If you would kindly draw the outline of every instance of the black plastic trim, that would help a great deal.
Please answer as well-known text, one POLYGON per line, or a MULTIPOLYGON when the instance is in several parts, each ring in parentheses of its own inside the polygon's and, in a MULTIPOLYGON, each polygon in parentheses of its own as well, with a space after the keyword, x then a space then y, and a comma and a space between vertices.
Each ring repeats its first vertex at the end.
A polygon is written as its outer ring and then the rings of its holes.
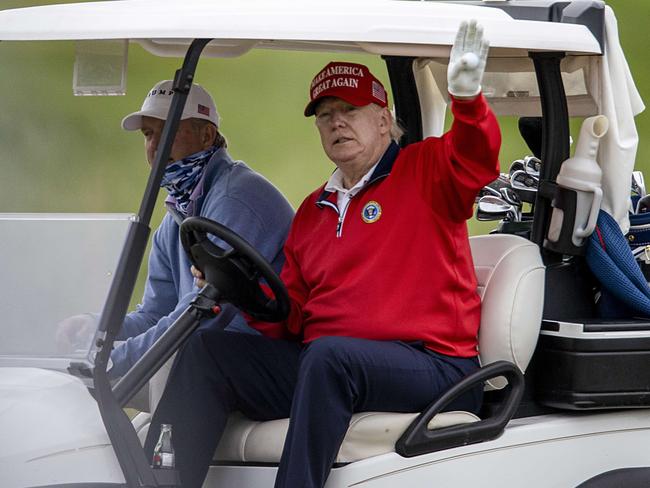
POLYGON ((476 5, 497 8, 505 12, 513 19, 578 24, 586 26, 591 32, 599 43, 602 52, 604 52, 604 21, 605 3, 597 0, 589 1, 578 1, 534 0, 510 0, 506 2, 501 1, 463 2, 476 5))
POLYGON ((590 319, 582 321, 578 320, 567 320, 563 321, 557 320, 546 320, 542 321, 542 330, 551 330, 559 333, 561 323, 575 323, 582 324, 582 330, 585 332, 620 332, 641 331, 650 330, 650 322, 646 319, 642 319, 633 322, 629 320, 612 321, 611 319, 590 319))
POLYGON ((538 397, 544 405, 558 409, 565 410, 579 411, 612 410, 645 409, 650 408, 650 392, 641 390, 637 391, 606 393, 584 393, 565 390, 539 390, 538 397))
POLYGON ((540 181, 538 188, 538 194, 547 199, 551 200, 555 197, 556 190, 558 187, 557 183, 550 181, 540 181))
POLYGON ((650 323, 645 320, 636 323, 634 322, 627 322, 616 323, 612 322, 592 323, 585 323, 583 327, 584 332, 610 332, 633 331, 650 331, 650 323))
POLYGON ((544 247, 555 252, 560 254, 579 255, 584 255, 587 246, 578 247, 573 242, 573 236, 576 218, 577 202, 577 192, 574 190, 557 186, 554 198, 552 200, 551 207, 562 210, 562 223, 559 235, 557 241, 544 240, 544 247))
POLYGON ((82 483, 71 483, 48 485, 42 485, 27 487, 25 488, 127 488, 127 485, 119 483, 112 483, 92 482, 82 483))
POLYGON ((592 320, 597 314, 595 299, 595 290, 596 282, 583 257, 579 256, 570 256, 560 262, 552 263, 546 266, 543 319, 581 323, 587 320, 592 320))
MULTIPOLYGON (((646 331, 650 331, 650 323, 645 319, 641 319, 637 322, 633 322, 628 320, 622 321, 613 321, 605 319, 589 319, 589 321, 581 322, 572 321, 567 323, 577 323, 582 325, 582 329, 584 333, 619 332, 646 331)), ((562 321, 549 320, 543 320, 541 330, 559 332, 562 321)), ((634 340, 638 340, 636 337, 634 340)))
POLYGON ((411 143, 421 141, 423 137, 422 119, 420 103, 417 88, 413 71, 413 63, 416 58, 411 57, 383 56, 386 63, 393 95, 397 121, 406 132, 399 142, 401 147, 404 147, 411 143))
MULTIPOLYGON (((545 185, 545 182, 555 182, 562 163, 569 157, 569 140, 570 134, 568 110, 566 97, 561 75, 560 62, 565 57, 565 53, 546 53, 540 52, 528 54, 534 63, 539 88, 542 113, 542 164, 540 176, 540 185, 545 185)), ((531 236, 532 241, 538 244, 542 248, 550 220, 552 208, 550 199, 538 192, 535 204, 535 214, 531 236)), ((542 252, 545 264, 561 261, 562 256, 552 252, 542 252)))
POLYGON ((179 348, 199 325, 202 318, 215 316, 211 309, 219 302, 219 291, 208 282, 183 313, 145 353, 119 382, 113 387, 113 392, 122 408, 149 380, 179 348))
POLYGON ((412 422, 396 443, 395 448, 397 453, 405 457, 410 457, 494 439, 502 434, 506 425, 515 413, 524 393, 524 379, 522 374, 514 364, 506 361, 498 361, 482 368, 468 376, 451 388, 440 398, 434 402, 412 422), (494 415, 473 423, 452 426, 434 430, 429 430, 427 426, 433 417, 444 410, 446 406, 466 392, 489 379, 504 376, 508 382, 508 392, 503 399, 502 404, 495 409, 494 415))
POLYGON ((646 488, 650 486, 650 467, 635 467, 631 468, 622 468, 602 473, 583 482, 575 488, 610 488, 614 487, 637 488, 646 488))
POLYGON ((137 436, 128 418, 113 394, 106 370, 115 338, 124 319, 137 274, 146 246, 149 228, 141 222, 133 222, 129 231, 100 320, 98 328, 100 332, 106 332, 105 338, 101 343, 98 339, 98 351, 94 367, 94 392, 103 422, 124 476, 127 486, 134 488, 142 486, 156 486, 154 478, 137 436))
POLYGON ((561 409, 578 410, 650 408, 650 338, 620 338, 584 339, 542 334, 539 339, 535 355, 535 399, 543 405, 561 409))
POLYGON ((564 8, 559 22, 577 24, 586 26, 591 32, 599 43, 601 49, 601 53, 604 53, 605 13, 605 3, 601 1, 593 1, 589 2, 583 1, 578 2, 572 2, 564 8))
POLYGON ((542 320, 541 330, 559 332, 560 328, 560 322, 554 321, 550 321, 544 320, 543 322, 542 320))
POLYGON ((592 352, 601 352, 605 353, 624 352, 628 353, 637 351, 649 354, 648 371, 650 375, 650 337, 601 338, 595 339, 577 337, 566 337, 554 335, 546 335, 542 334, 539 339, 540 344, 544 344, 551 350, 565 351, 569 353, 592 352))
MULTIPOLYGON (((254 467, 269 468, 267 467, 275 468, 279 467, 279 462, 262 462, 240 461, 225 461, 213 460, 210 465, 211 466, 220 467, 218 466, 231 467, 249 467, 256 468, 254 467)), ((349 463, 336 462, 332 464, 332 469, 336 469, 344 467, 352 463, 349 463)))

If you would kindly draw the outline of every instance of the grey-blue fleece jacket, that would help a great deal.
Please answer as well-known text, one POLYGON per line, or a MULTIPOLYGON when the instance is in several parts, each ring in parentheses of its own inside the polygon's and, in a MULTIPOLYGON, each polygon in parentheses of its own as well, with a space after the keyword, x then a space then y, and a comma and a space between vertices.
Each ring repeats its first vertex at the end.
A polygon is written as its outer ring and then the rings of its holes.
MULTIPOLYGON (((293 209, 285 198, 270 182, 241 162, 232 160, 225 149, 221 148, 213 156, 208 163, 198 189, 193 195, 195 199, 189 216, 201 216, 217 221, 239 234, 250 243, 272 264, 278 273, 284 262, 283 245, 293 217, 293 209)), ((148 265, 148 275, 142 300, 135 310, 126 316, 117 340, 126 340, 112 351, 111 358, 113 366, 110 372, 112 377, 122 376, 185 310, 198 291, 190 271, 191 265, 180 242, 178 225, 168 212, 154 235, 148 265)), ((247 325, 240 313, 227 313, 227 304, 222 313, 214 319, 204 321, 200 327, 217 327, 251 333, 257 333, 247 325), (230 317, 234 317, 227 323, 222 323, 230 317)))

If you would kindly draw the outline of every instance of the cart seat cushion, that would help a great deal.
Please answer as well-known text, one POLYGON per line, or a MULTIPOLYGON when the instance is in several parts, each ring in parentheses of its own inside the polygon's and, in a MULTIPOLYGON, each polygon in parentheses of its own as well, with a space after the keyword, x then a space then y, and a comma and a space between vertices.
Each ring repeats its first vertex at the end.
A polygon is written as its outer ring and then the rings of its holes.
MULTIPOLYGON (((541 326, 544 298, 545 268, 542 261, 538 246, 522 237, 504 234, 470 237, 470 243, 478 285, 477 290, 482 301, 481 310, 481 322, 479 330, 479 353, 482 366, 500 360, 510 361, 524 373, 535 350, 541 326)), ((498 378, 488 381, 488 386, 492 388, 503 388, 506 384, 505 378, 498 378)))
MULTIPOLYGON (((264 422, 252 421, 238 412, 230 416, 223 435, 215 453, 215 460, 226 462, 237 462, 278 463, 280 458, 290 419, 281 419, 264 422)), ((395 443, 411 422, 417 417, 418 413, 400 413, 364 412, 353 415, 348 431, 336 459, 336 463, 348 463, 394 451, 395 443)), ((480 420, 475 414, 459 411, 441 413, 432 419, 428 425, 430 430, 452 425, 471 423, 480 420)), ((149 425, 150 414, 142 412, 134 419, 133 423, 143 444, 149 425)))
MULTIPOLYGON (((282 419, 264 422, 255 422, 243 417, 240 413, 230 417, 224 434, 215 454, 215 459, 220 461, 261 462, 275 463, 279 462, 290 419, 282 419)), ((364 412, 353 415, 350 425, 335 462, 340 463, 347 463, 387 453, 394 452, 395 443, 413 420, 417 417, 418 413, 401 414, 377 412, 364 412)), ((432 429, 444 426, 477 421, 479 417, 467 412, 446 412, 434 417, 428 427, 432 429)))

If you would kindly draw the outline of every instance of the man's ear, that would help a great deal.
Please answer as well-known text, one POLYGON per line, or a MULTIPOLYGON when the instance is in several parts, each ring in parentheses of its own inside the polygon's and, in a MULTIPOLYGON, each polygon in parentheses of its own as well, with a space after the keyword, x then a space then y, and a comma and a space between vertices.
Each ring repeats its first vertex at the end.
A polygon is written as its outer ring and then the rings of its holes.
POLYGON ((217 128, 213 123, 208 123, 203 126, 203 130, 201 136, 201 141, 204 149, 211 147, 215 143, 217 132, 217 128))
POLYGON ((392 127, 393 119, 391 113, 387 107, 382 107, 379 113, 380 118, 379 121, 379 127, 382 134, 390 133, 392 127))

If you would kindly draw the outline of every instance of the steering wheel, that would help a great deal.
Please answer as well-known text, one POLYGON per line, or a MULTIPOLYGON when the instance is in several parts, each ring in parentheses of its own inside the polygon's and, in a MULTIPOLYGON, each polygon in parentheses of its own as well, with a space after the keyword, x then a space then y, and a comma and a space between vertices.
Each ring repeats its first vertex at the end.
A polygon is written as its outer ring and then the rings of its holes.
POLYGON ((189 217, 180 225, 180 236, 183 247, 193 265, 202 272, 207 282, 219 290, 220 300, 229 302, 256 319, 268 322, 279 322, 287 318, 290 307, 289 297, 285 286, 268 262, 244 239, 226 227, 212 220, 200 217, 189 217), (207 238, 210 234, 220 239, 233 249, 227 251, 207 238), (260 279, 264 279, 276 298, 271 300, 264 292, 260 284, 260 279))

